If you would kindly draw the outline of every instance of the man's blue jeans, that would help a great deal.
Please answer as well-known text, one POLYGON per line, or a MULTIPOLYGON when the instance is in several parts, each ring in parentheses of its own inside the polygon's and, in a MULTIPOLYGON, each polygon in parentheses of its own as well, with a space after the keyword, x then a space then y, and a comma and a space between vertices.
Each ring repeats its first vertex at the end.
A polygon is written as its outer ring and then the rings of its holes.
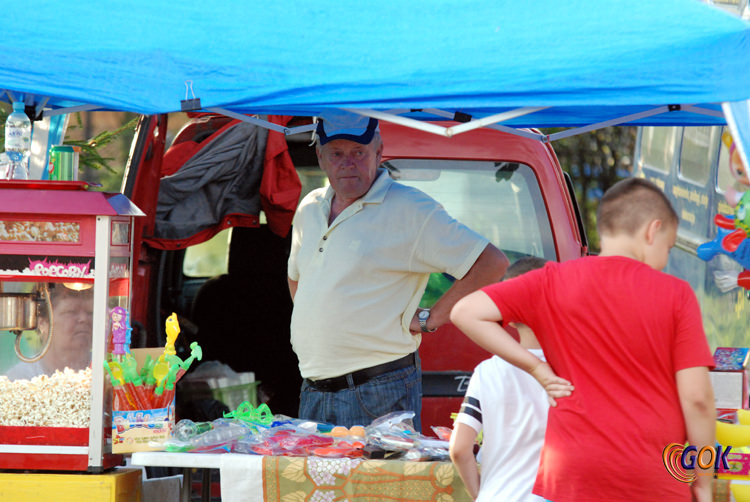
POLYGON ((416 430, 421 431, 420 417, 422 388, 421 381, 421 371, 419 367, 410 366, 377 376, 365 383, 355 387, 349 377, 349 387, 336 392, 323 392, 312 387, 307 381, 303 381, 300 397, 299 418, 348 427, 355 425, 367 426, 376 418, 394 411, 415 411, 413 422, 416 430))

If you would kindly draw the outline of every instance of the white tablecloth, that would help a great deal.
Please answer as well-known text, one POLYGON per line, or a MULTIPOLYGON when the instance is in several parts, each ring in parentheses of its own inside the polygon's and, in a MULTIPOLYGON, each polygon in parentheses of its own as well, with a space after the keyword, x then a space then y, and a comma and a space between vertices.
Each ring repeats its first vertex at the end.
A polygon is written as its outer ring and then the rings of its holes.
POLYGON ((185 469, 198 468, 212 468, 220 470, 221 498, 223 502, 263 502, 262 456, 230 453, 220 454, 175 453, 167 452, 134 452, 131 457, 131 464, 137 466, 149 466, 176 467, 185 469))

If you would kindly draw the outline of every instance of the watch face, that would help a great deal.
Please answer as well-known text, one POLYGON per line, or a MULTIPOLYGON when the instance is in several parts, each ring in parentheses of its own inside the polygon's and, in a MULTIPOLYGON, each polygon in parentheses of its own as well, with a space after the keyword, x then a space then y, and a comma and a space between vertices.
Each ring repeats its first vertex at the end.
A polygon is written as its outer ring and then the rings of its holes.
POLYGON ((428 319, 430 315, 430 312, 426 310, 423 310, 419 312, 418 317, 419 319, 424 320, 428 319))

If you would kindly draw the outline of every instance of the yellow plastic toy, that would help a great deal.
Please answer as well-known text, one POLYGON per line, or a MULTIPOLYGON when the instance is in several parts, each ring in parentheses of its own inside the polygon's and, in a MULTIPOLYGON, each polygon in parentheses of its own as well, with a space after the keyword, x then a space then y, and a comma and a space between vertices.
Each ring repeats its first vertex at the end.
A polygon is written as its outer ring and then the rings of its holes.
POLYGON ((159 361, 164 361, 167 355, 176 355, 175 342, 180 332, 180 328, 177 314, 173 312, 166 320, 165 324, 166 338, 166 342, 163 354, 159 356, 159 361))
POLYGON ((716 439, 719 444, 726 446, 732 446, 733 448, 737 448, 750 445, 750 425, 738 424, 731 424, 719 421, 716 421, 716 439))
POLYGON ((750 502, 750 485, 746 484, 738 484, 733 480, 730 485, 730 489, 735 501, 738 502, 750 502))
MULTIPOLYGON (((716 438, 718 443, 725 446, 731 446, 734 452, 740 453, 745 447, 750 446, 750 410, 737 409, 738 424, 731 424, 719 421, 716 422, 716 438)), ((750 485, 744 483, 733 479, 730 485, 730 489, 736 502, 750 502, 750 485)))

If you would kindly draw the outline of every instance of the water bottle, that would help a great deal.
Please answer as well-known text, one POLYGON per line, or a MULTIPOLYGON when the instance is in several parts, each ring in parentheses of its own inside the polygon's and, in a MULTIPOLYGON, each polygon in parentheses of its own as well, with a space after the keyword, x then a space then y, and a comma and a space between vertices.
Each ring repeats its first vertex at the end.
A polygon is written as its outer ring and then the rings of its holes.
POLYGON ((5 125, 5 150, 12 163, 11 170, 12 172, 11 179, 28 179, 27 163, 30 156, 31 144, 31 122, 26 114, 24 110, 25 106, 20 100, 13 103, 13 111, 7 118, 5 125))

